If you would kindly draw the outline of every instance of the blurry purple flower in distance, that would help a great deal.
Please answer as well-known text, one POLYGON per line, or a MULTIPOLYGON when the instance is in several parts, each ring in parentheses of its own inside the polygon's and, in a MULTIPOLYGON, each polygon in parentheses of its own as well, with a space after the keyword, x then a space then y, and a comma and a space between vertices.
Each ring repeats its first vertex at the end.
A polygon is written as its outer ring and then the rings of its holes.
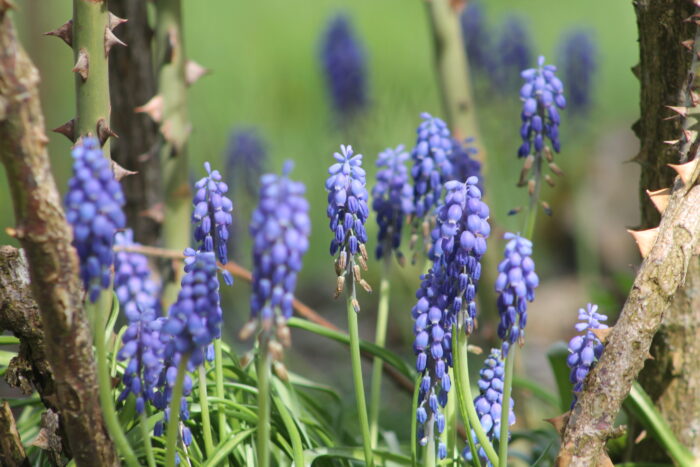
POLYGON ((574 29, 567 32, 561 42, 559 53, 559 61, 564 80, 567 84, 569 108, 573 114, 585 114, 591 107, 593 95, 593 79, 597 69, 597 49, 592 31, 578 29, 574 29))

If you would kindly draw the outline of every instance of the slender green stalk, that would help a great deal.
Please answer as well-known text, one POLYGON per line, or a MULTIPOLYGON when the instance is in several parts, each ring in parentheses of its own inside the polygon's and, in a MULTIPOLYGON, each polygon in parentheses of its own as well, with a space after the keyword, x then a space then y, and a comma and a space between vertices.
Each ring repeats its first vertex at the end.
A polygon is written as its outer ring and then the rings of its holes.
POLYGON ((411 451, 412 465, 416 467, 418 466, 417 447, 417 416, 416 414, 418 402, 418 398, 420 390, 420 384, 421 378, 418 374, 414 383, 414 388, 412 400, 412 405, 411 440, 411 451))
POLYGON ((96 350, 97 368, 99 388, 99 397, 107 429, 116 446, 118 452, 122 454, 128 466, 135 467, 140 465, 123 431, 115 410, 113 398, 109 364, 107 360, 104 332, 104 315, 110 304, 106 298, 112 296, 102 292, 96 304, 87 304, 88 308, 92 309, 93 325, 93 339, 96 350))
POLYGON ((156 467, 155 460, 151 443, 151 434, 147 425, 147 413, 144 411, 140 416, 140 423, 143 441, 144 450, 147 458, 148 467, 156 467))
POLYGON ((474 431, 480 444, 484 450, 490 462, 495 466, 499 466, 499 459, 489 439, 484 431, 473 403, 473 400, 469 378, 469 374, 467 350, 467 338, 460 329, 454 325, 452 334, 453 344, 453 355, 455 359, 454 365, 456 381, 456 390, 459 400, 459 406, 462 418, 465 422, 469 424, 474 431))
POLYGON ((271 355, 268 348, 269 338, 264 332, 261 336, 257 359, 258 397, 258 419, 257 442, 257 464, 261 467, 268 467, 270 463, 270 380, 271 355))
MULTIPOLYGON (((390 263, 390 256, 388 256, 383 263, 383 269, 380 287, 375 340, 376 345, 383 348, 385 345, 388 319, 390 296, 390 283, 389 279, 390 263)), ((370 427, 371 445, 373 449, 377 447, 378 431, 379 408, 381 401, 381 389, 383 366, 381 358, 375 357, 373 364, 372 382, 370 400, 370 427)))
POLYGON ((358 414, 363 441, 363 445, 366 465, 370 467, 374 465, 367 411, 362 373, 358 323, 357 313, 354 308, 353 301, 356 300, 355 295, 355 282, 351 274, 349 277, 349 287, 347 301, 347 311, 352 369, 358 414))
POLYGON ((206 457, 210 457, 212 455, 214 448, 211 429, 211 425, 209 411, 209 407, 207 391, 207 380, 205 367, 203 363, 199 369, 199 385, 200 403, 202 419, 202 426, 206 457))
POLYGON ((174 387, 172 391, 166 437, 166 450, 165 467, 175 467, 175 457, 177 449, 180 413, 180 408, 183 391, 184 380, 187 370, 187 363, 189 359, 189 354, 183 354, 181 358, 174 387))
POLYGON ((427 430, 425 434, 427 438, 427 442, 423 454, 423 465, 426 467, 434 467, 436 462, 435 438, 434 434, 435 416, 432 412, 426 424, 427 430))
MULTIPOLYGON (((215 391, 216 397, 222 400, 225 398, 224 387, 223 364, 223 358, 221 346, 221 339, 216 339, 214 342, 215 358, 215 373, 216 387, 215 391)), ((226 418, 225 408, 220 402, 217 406, 218 431, 219 435, 219 443, 228 438, 229 429, 226 418)), ((235 422, 237 424, 237 418, 235 422)))
POLYGON ((510 403, 512 388, 514 363, 518 346, 513 344, 509 350, 508 355, 505 360, 505 370, 504 385, 501 408, 500 434, 499 451, 500 467, 507 467, 508 451, 508 443, 510 403))
MULTIPOLYGON (((456 449, 457 429, 456 402, 455 397, 449 397, 445 409, 446 425, 443 433, 447 449, 448 457, 454 458, 456 449)), ((451 380, 454 380, 454 372, 450 368, 449 373, 451 380)))
POLYGON ((541 189, 542 169, 542 154, 540 153, 535 156, 533 167, 533 177, 535 184, 533 192, 530 196, 530 200, 527 214, 524 225, 523 236, 531 240, 533 236, 537 216, 540 190, 541 189))

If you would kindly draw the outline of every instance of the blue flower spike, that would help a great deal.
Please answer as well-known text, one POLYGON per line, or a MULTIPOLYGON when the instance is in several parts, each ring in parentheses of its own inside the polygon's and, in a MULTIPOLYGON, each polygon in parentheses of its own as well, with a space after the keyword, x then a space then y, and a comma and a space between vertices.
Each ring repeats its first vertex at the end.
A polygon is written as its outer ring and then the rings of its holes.
POLYGON ((608 326, 602 322, 607 320, 607 316, 598 312, 598 305, 588 303, 585 309, 580 309, 578 313, 578 318, 579 322, 575 325, 575 329, 581 334, 576 336, 571 339, 568 345, 569 355, 567 359, 567 364, 571 370, 570 375, 570 380, 573 385, 574 399, 572 403, 572 407, 576 403, 577 395, 582 391, 585 378, 600 358, 604 349, 604 345, 594 331, 608 329, 608 326))
MULTIPOLYGON (((347 275, 369 293, 372 289, 362 277, 360 269, 367 270, 367 263, 368 257, 365 245, 367 241, 367 235, 365 224, 369 215, 368 200, 369 196, 366 187, 366 174, 362 166, 362 154, 355 154, 351 146, 341 145, 341 152, 334 153, 335 163, 328 169, 329 175, 326 181, 325 186, 328 196, 328 203, 327 214, 330 220, 329 227, 334 236, 330 245, 330 254, 335 257, 335 268, 337 276, 335 298, 339 297, 344 289, 347 275)), ((359 303, 353 297, 353 306, 359 313, 359 303)))

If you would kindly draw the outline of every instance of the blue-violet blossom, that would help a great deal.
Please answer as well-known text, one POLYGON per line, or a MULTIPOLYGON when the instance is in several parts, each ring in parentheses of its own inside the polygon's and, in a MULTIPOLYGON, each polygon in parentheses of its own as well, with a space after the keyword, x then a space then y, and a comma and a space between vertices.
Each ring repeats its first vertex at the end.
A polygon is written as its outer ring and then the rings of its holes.
POLYGON ((462 182, 473 176, 478 178, 477 186, 483 194, 484 191, 481 170, 481 162, 475 157, 479 150, 473 146, 474 138, 468 138, 461 142, 457 139, 453 139, 452 144, 452 151, 449 158, 452 165, 452 179, 462 182))
POLYGON ((570 341, 568 347, 569 351, 569 355, 567 359, 567 365, 571 368, 570 377, 570 381, 574 385, 573 389, 574 393, 574 399, 572 403, 572 408, 576 401, 577 393, 582 391, 585 378, 590 371, 595 365, 602 354, 604 347, 601 341, 593 332, 593 330, 600 329, 606 329, 609 327, 602 322, 607 320, 607 316, 597 312, 599 306, 588 303, 586 309, 579 309, 578 318, 580 322, 575 325, 575 329, 583 335, 574 336, 570 341))
POLYGON ((564 109, 566 102, 563 93, 563 84, 555 75, 556 67, 552 65, 545 65, 545 58, 541 55, 538 59, 538 67, 524 70, 521 75, 525 82, 520 91, 520 97, 523 102, 521 133, 521 137, 523 142, 518 151, 518 157, 526 157, 533 151, 537 153, 543 152, 546 136, 550 141, 555 152, 560 152, 559 128, 560 120, 559 109, 564 109))
POLYGON ((593 77, 597 70, 597 49, 591 31, 577 29, 568 32, 562 40, 559 56, 562 74, 567 86, 571 113, 585 113, 591 106, 593 87, 593 77))
POLYGON ((535 299, 534 289, 539 285, 539 279, 535 271, 535 264, 531 257, 532 253, 532 241, 513 233, 507 233, 503 236, 507 241, 504 256, 498 267, 498 274, 495 284, 495 289, 498 294, 497 302, 500 318, 498 329, 498 335, 503 340, 502 349, 503 356, 507 356, 510 346, 523 339, 527 320, 527 302, 535 299))
POLYGON ((85 137, 72 150, 73 162, 73 176, 70 180, 65 200, 67 221, 72 225, 74 234, 73 244, 77 250, 80 261, 80 275, 91 302, 96 302, 101 290, 110 286, 111 278, 110 271, 113 261, 112 247, 116 231, 125 227, 126 219, 122 209, 125 201, 120 184, 115 180, 109 161, 104 157, 98 139, 91 137, 85 137))
POLYGON ((501 26, 501 33, 498 42, 497 55, 499 63, 496 75, 499 87, 501 92, 505 92, 509 95, 516 90, 519 84, 518 78, 520 71, 532 64, 532 41, 530 32, 524 19, 520 16, 513 15, 505 19, 501 26))

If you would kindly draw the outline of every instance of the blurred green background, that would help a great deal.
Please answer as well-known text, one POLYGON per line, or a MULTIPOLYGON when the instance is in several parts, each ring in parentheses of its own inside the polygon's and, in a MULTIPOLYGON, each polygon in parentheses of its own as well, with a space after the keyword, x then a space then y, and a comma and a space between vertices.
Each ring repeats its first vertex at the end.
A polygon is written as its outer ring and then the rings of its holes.
MULTIPOLYGON (((305 183, 312 210, 313 230, 311 244, 299 282, 298 297, 339 326, 345 327, 343 304, 332 300, 335 280, 328 245, 331 237, 325 215, 326 197, 323 182, 334 152, 342 142, 364 154, 370 188, 373 184, 375 155, 388 146, 413 145, 421 111, 443 117, 426 10, 423 0, 288 1, 184 0, 187 56, 213 71, 190 89, 189 102, 193 130, 190 144, 191 168, 199 178, 204 160, 223 169, 225 147, 232 127, 255 126, 266 141, 269 157, 265 169, 278 171, 286 158, 296 161, 293 176, 305 183), (319 60, 320 39, 330 18, 340 11, 349 15, 368 58, 370 108, 349 129, 341 130, 334 123, 319 60)), ((629 70, 638 60, 634 12, 630 2, 538 0, 493 0, 483 3, 488 30, 496 34, 505 15, 518 14, 526 20, 534 39, 533 56, 542 54, 555 61, 561 35, 574 26, 592 29, 598 50, 592 111, 584 118, 569 119, 565 110, 562 116, 562 152, 557 161, 567 175, 555 189, 545 188, 543 196, 554 208, 554 217, 540 216, 535 241, 535 254, 542 284, 531 310, 524 362, 520 370, 537 381, 549 381, 543 353, 553 341, 570 338, 577 309, 592 299, 600 302, 604 310, 615 316, 632 268, 628 265, 639 261, 624 228, 638 222, 637 166, 623 163, 636 154, 637 141, 629 128, 638 116, 638 83, 629 70)), ((47 129, 58 126, 75 115, 71 50, 58 40, 41 35, 70 17, 71 1, 17 0, 16 18, 24 43, 41 72, 43 105, 47 129)), ((515 187, 521 165, 515 154, 519 143, 519 98, 516 94, 481 100, 477 112, 487 155, 486 191, 497 233, 519 229, 523 218, 505 216, 509 209, 524 204, 526 191, 515 187)), ((292 371, 350 390, 349 363, 345 348, 296 331, 287 360, 292 371)), ((388 346, 411 358, 412 327, 410 313, 421 264, 395 270, 388 346)), ((252 343, 241 343, 234 337, 248 314, 249 285, 241 281, 225 291, 226 339, 245 351, 252 343)), ((50 152, 58 186, 64 191, 70 174, 70 143, 62 136, 50 132, 50 152)), ((3 230, 14 223, 4 172, 0 167, 0 243, 16 244, 3 230)), ((362 296, 361 335, 373 340, 376 296, 362 296)), ((246 225, 254 203, 236 190, 233 200, 238 222, 246 225)), ((409 396, 387 399, 386 413, 407 413, 409 396)), ((239 240, 240 263, 249 267, 247 234, 239 240)), ((391 426, 405 438, 408 423, 399 416, 391 418, 391 426)), ((371 261, 368 281, 378 289, 379 263, 371 261)), ((374 251, 375 225, 369 223, 370 251, 374 251)), ((495 235, 489 246, 500 252, 504 243, 495 235)), ((493 305, 482 304, 482 313, 493 315, 493 305)), ((489 324, 485 317, 483 327, 487 341, 489 324)))

